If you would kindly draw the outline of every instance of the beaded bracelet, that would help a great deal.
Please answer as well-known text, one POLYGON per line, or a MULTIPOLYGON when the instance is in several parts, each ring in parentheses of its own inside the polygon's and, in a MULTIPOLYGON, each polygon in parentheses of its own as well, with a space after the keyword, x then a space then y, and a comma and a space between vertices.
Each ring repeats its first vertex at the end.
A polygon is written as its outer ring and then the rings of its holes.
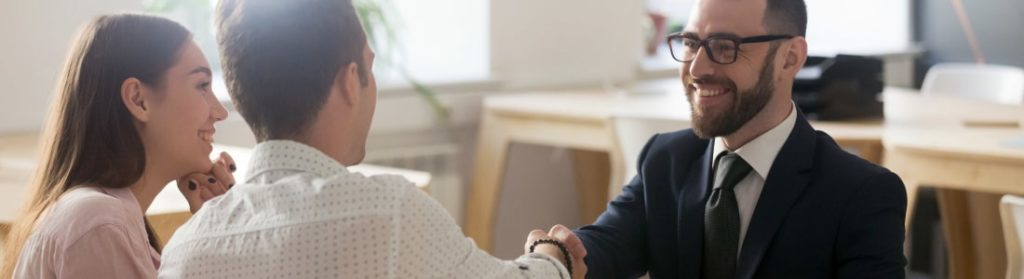
POLYGON ((569 272, 569 276, 572 277, 573 271, 572 266, 572 262, 571 257, 567 249, 564 244, 559 241, 552 239, 541 239, 533 242, 529 248, 529 253, 534 253, 535 247, 540 244, 551 244, 557 246, 560 250, 564 257, 565 261, 566 268, 569 272))

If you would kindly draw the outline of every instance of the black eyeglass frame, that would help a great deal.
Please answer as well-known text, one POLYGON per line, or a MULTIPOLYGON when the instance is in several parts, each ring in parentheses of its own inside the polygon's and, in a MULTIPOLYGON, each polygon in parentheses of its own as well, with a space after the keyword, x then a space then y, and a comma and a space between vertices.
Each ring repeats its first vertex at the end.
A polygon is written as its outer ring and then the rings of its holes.
POLYGON ((731 64, 735 62, 738 56, 739 49, 742 44, 768 42, 786 39, 791 39, 797 36, 792 35, 784 35, 780 34, 772 35, 764 35, 745 37, 740 38, 736 37, 720 36, 714 36, 704 39, 697 39, 687 36, 682 32, 670 34, 666 37, 666 42, 669 46, 670 52, 673 59, 679 62, 691 62, 696 58, 700 48, 704 48, 709 58, 714 62, 720 64, 731 64), (681 40, 686 39, 698 41, 699 46, 692 58, 688 60, 679 59, 676 53, 676 49, 673 47, 672 40, 681 40), (732 61, 718 61, 714 52, 710 46, 711 40, 725 40, 732 41, 734 45, 732 57, 732 61))

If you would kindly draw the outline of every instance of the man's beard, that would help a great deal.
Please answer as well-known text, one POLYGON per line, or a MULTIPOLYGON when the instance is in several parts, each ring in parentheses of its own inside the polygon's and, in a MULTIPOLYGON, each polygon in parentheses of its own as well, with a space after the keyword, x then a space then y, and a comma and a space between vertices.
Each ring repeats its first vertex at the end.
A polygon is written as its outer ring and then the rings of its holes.
POLYGON ((777 48, 773 47, 769 52, 764 65, 760 71, 758 81, 751 89, 739 93, 734 82, 725 77, 709 77, 695 78, 688 74, 684 75, 683 81, 688 100, 691 106, 691 119, 693 132, 701 139, 709 139, 714 137, 731 135, 758 114, 772 98, 774 70, 774 55, 777 48), (724 111, 704 111, 694 104, 696 88, 692 85, 696 82, 722 85, 732 92, 731 106, 724 111))

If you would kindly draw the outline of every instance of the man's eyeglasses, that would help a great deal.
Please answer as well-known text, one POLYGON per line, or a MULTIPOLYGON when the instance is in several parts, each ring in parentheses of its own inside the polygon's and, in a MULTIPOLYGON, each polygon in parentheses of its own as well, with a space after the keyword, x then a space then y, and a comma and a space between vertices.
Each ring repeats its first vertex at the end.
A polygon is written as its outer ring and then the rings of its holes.
POLYGON ((740 45, 747 43, 760 43, 793 38, 793 35, 765 35, 740 38, 736 37, 713 37, 702 40, 686 36, 682 33, 676 33, 668 35, 667 39, 673 59, 680 62, 692 62, 695 58, 701 47, 703 47, 712 61, 719 64, 730 64, 736 61, 740 45))

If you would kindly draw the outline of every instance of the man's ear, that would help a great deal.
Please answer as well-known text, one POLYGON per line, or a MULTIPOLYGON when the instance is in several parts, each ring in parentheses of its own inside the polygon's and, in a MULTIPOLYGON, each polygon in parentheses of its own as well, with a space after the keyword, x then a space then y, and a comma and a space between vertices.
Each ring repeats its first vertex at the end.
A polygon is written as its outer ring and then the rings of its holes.
POLYGON ((120 92, 121 100, 129 112, 138 120, 142 122, 147 122, 149 118, 149 113, 150 113, 148 100, 145 97, 143 92, 144 88, 144 84, 136 78, 132 77, 125 80, 122 84, 120 92))
POLYGON ((351 62, 344 65, 338 72, 335 78, 335 85, 341 89, 342 96, 348 106, 354 106, 360 103, 362 85, 359 78, 358 70, 358 66, 355 62, 351 62))
POLYGON ((807 43, 805 38, 800 36, 790 39, 791 42, 786 49, 783 66, 783 70, 790 71, 795 74, 797 72, 803 67, 807 59, 807 43))

